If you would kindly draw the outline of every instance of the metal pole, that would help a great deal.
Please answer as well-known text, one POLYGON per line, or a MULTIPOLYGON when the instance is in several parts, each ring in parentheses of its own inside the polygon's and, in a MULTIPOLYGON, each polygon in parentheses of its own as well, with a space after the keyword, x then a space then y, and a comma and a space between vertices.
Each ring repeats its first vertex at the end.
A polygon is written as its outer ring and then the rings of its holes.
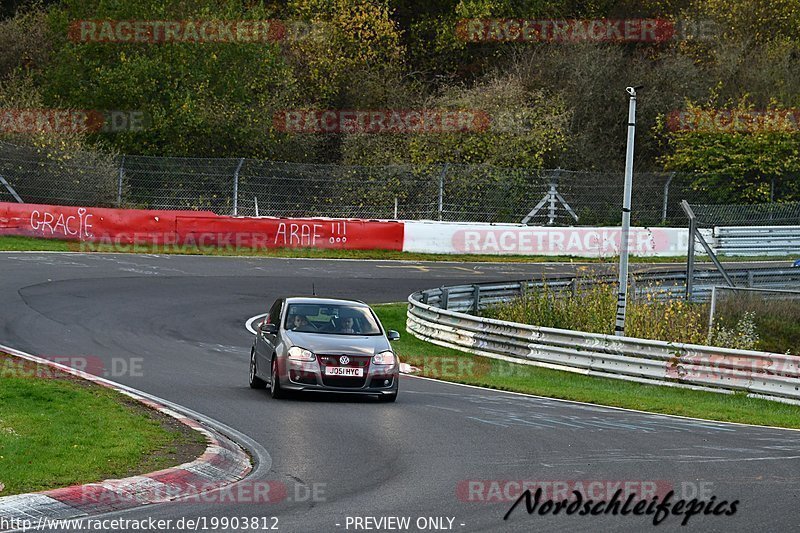
POLYGON ((254 196, 255 215, 257 217, 259 217, 259 214, 258 201, 256 196, 254 196))
POLYGON ((642 87, 638 87, 627 87, 626 91, 629 96, 629 106, 627 128, 627 141, 625 175, 624 193, 622 213, 622 225, 620 237, 620 258, 619 277, 618 298, 616 314, 616 322, 614 332, 616 336, 624 336, 627 300, 628 260, 629 250, 628 241, 630 230, 631 196, 633 172, 633 161, 635 130, 636 102, 636 91, 642 87))
POLYGON ((123 185, 124 175, 124 163, 125 157, 123 154, 121 161, 118 176, 117 204, 118 208, 122 206, 123 185))
POLYGON ((238 165, 234 173, 233 194, 233 216, 238 216, 238 193, 239 177, 239 173, 244 161, 244 158, 240 158, 238 165))
POLYGON ((394 202, 394 220, 397 220, 398 216, 398 199, 395 195, 394 202))
POLYGON ((0 182, 9 192, 15 199, 19 203, 24 203, 24 202, 15 190, 7 181, 3 176, 0 176, 0 182))
POLYGON ((711 298, 709 315, 708 328, 708 337, 707 337, 709 344, 712 342, 712 335, 716 302, 716 292, 717 288, 716 286, 712 286, 711 298))
POLYGON ((687 264, 685 300, 690 301, 692 300, 693 282, 695 259, 695 244, 696 222, 694 216, 691 216, 689 221, 687 255, 687 264))
POLYGON ((675 175, 675 172, 672 172, 669 177, 664 186, 664 196, 662 214, 662 224, 666 223, 668 208, 669 187, 671 182, 675 175))
POLYGON ((445 163, 439 177, 438 192, 438 220, 442 221, 443 203, 443 198, 444 180, 448 169, 449 163, 445 163))

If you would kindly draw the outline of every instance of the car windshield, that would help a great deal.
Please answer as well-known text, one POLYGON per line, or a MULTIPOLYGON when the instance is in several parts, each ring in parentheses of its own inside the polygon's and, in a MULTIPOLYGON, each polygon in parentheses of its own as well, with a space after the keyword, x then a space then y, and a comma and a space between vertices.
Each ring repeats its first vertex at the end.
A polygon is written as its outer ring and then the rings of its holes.
POLYGON ((304 304, 289 304, 286 315, 285 326, 286 330, 302 332, 349 335, 380 335, 382 330, 368 307, 343 304, 304 304))

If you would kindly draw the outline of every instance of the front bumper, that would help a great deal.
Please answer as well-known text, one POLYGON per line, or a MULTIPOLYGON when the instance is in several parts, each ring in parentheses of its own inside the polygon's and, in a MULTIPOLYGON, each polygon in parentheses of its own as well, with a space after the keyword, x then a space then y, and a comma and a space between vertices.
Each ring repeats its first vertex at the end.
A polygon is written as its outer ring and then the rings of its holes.
POLYGON ((301 362, 286 358, 286 369, 280 373, 281 387, 287 390, 298 391, 309 391, 342 393, 387 395, 394 394, 398 392, 399 370, 399 365, 371 365, 363 368, 365 374, 361 377, 351 377, 327 376, 323 374, 325 367, 317 361, 309 362, 301 362))

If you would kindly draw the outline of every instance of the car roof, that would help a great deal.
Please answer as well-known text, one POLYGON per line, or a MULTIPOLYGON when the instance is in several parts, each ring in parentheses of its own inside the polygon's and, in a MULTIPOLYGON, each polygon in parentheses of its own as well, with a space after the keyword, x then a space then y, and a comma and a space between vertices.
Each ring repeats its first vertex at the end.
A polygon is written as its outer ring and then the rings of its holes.
POLYGON ((287 303, 308 304, 340 305, 353 305, 361 307, 368 307, 368 305, 363 302, 357 300, 316 297, 288 297, 285 299, 287 303))

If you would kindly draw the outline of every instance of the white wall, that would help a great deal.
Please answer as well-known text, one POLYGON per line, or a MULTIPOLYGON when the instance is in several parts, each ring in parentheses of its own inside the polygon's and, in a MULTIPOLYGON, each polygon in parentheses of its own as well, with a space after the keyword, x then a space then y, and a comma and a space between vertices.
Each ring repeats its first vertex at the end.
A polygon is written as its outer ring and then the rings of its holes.
MULTIPOLYGON (((610 257, 618 254, 621 230, 617 227, 546 227, 503 224, 429 222, 406 221, 403 251, 412 252, 458 254, 541 255, 587 257, 610 257)), ((629 248, 632 255, 665 257, 686 255, 688 243, 688 228, 652 228, 636 227, 630 229, 629 248)))

